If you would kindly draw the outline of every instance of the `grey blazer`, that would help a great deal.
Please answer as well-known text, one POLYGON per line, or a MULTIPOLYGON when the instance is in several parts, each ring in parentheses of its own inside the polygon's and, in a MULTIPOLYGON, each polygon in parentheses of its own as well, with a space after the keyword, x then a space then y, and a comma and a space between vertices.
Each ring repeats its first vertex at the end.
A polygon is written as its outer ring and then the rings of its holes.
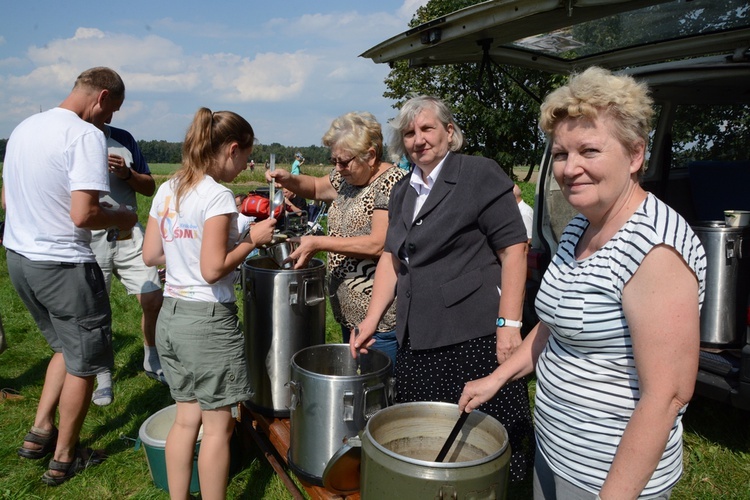
POLYGON ((397 287, 397 333, 400 346, 408 333, 413 350, 436 348, 494 334, 499 301, 501 270, 496 251, 509 246, 527 241, 525 227, 512 191, 513 183, 496 162, 485 158, 449 153, 426 201, 416 218, 412 220, 417 194, 406 175, 392 190, 389 207, 389 225, 384 249, 400 259, 397 287))

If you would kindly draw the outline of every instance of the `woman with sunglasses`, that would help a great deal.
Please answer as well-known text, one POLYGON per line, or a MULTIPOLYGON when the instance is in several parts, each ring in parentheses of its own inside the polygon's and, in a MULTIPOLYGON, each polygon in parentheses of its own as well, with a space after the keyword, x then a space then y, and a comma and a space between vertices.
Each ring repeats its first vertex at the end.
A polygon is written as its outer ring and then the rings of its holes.
MULTIPOLYGON (((335 319, 341 324, 343 343, 348 343, 351 330, 364 319, 370 301, 376 265, 383 250, 388 222, 387 210, 391 189, 406 174, 396 166, 383 161, 383 138, 381 126, 372 114, 365 112, 352 112, 336 118, 322 139, 322 143, 330 149, 333 168, 328 176, 293 175, 282 169, 266 172, 267 179, 305 198, 324 201, 328 206, 328 235, 307 235, 301 237, 299 246, 290 256, 295 262, 295 269, 305 268, 316 252, 329 251, 327 266, 332 309, 335 319)), ((397 346, 395 327, 395 302, 382 317, 376 329, 374 348, 389 354, 394 365, 397 346)))

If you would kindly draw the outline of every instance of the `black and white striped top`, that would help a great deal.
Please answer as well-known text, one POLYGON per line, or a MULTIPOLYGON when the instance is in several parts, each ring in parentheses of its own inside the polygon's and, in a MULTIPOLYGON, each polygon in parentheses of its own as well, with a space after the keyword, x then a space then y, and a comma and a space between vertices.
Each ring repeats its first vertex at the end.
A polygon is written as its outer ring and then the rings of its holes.
MULTIPOLYGON (((571 221, 563 233, 558 250, 545 276, 536 300, 537 314, 552 332, 548 343, 538 359, 535 413, 535 423, 539 448, 554 472, 575 485, 595 493, 601 489, 625 428, 639 398, 639 383, 628 325, 622 309, 622 291, 652 247, 662 244, 674 247, 699 279, 699 303, 704 303, 706 256, 698 238, 683 218, 650 193, 642 204, 612 239, 594 254, 585 259, 575 260, 575 248, 589 221, 580 214, 571 221)), ((682 423, 683 408, 672 427, 662 459, 641 495, 653 495, 674 486, 682 472, 682 423)))

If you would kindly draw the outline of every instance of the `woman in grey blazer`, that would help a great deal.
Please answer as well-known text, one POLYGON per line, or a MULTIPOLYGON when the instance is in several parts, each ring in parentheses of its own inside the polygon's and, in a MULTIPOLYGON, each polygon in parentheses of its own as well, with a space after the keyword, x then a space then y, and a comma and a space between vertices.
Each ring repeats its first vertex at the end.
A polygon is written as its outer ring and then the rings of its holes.
MULTIPOLYGON (((398 156, 405 152, 415 166, 412 174, 401 180, 392 190, 389 206, 389 222, 384 251, 377 268, 372 299, 366 317, 359 326, 360 335, 350 340, 352 355, 372 345, 371 337, 381 316, 397 295, 396 324, 399 347, 395 366, 397 402, 426 401, 458 402, 465 382, 490 373, 511 354, 521 342, 521 321, 526 269, 526 231, 512 191, 513 183, 494 160, 458 154, 464 138, 447 105, 435 97, 420 96, 407 101, 392 124, 397 132, 392 148, 398 156)), ((525 380, 505 388, 478 409, 502 421, 508 432, 512 451, 511 479, 521 480, 532 463, 533 439, 528 393, 525 380)))

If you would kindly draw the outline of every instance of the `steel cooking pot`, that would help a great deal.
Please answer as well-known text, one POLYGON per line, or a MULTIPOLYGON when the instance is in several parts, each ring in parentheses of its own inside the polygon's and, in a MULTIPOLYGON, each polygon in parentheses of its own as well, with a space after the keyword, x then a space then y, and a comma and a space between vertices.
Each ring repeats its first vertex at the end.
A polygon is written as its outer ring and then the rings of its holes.
POLYGON ((293 355, 291 364, 290 447, 287 461, 297 476, 313 484, 322 485, 322 476, 328 461, 348 438, 355 436, 364 429, 367 419, 392 403, 391 359, 385 353, 371 348, 367 354, 361 354, 358 361, 352 358, 348 344, 327 344, 308 347, 293 355))
POLYGON ((506 499, 511 451, 506 430, 498 420, 475 409, 469 416, 443 462, 434 461, 459 416, 458 405, 439 402, 416 402, 394 405, 380 411, 369 419, 363 433, 357 438, 352 438, 332 457, 324 473, 324 485, 329 490, 341 494, 349 494, 359 489, 362 499, 401 498, 506 499))
POLYGON ((245 402, 246 406, 263 414, 284 418, 288 417, 291 398, 289 387, 291 358, 298 351, 310 345, 325 344, 325 319, 326 313, 325 290, 325 263, 319 259, 312 259, 305 269, 278 269, 271 257, 252 257, 243 264, 244 321, 246 349, 252 393, 251 399, 245 402))

